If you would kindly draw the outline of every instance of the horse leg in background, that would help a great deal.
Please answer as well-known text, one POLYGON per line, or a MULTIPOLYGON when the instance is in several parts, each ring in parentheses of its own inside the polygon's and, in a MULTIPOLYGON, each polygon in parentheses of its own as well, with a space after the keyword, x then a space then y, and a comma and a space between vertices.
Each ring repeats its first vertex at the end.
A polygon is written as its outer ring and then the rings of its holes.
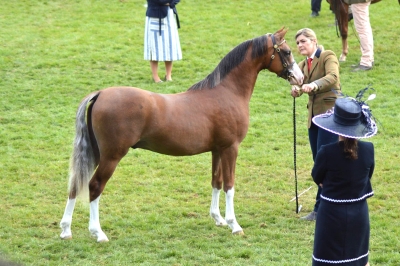
POLYGON ((343 2, 343 0, 339 0, 341 1, 336 1, 334 2, 339 2, 339 14, 337 14, 338 21, 338 25, 339 27, 342 40, 342 52, 339 58, 340 63, 341 62, 345 62, 347 57, 348 51, 348 31, 349 11, 349 5, 343 2))
POLYGON ((121 158, 111 160, 101 159, 99 165, 94 174, 89 184, 90 204, 90 211, 89 230, 92 236, 97 238, 97 242, 105 242, 109 241, 106 235, 102 230, 100 225, 99 210, 99 205, 100 197, 104 189, 106 184, 111 177, 117 166, 121 158))
POLYGON ((219 203, 220 192, 222 187, 222 181, 223 181, 221 169, 221 159, 218 152, 212 152, 212 189, 213 187, 212 194, 212 198, 210 210, 210 216, 214 219, 217 226, 226 226, 227 224, 225 220, 220 214, 219 203))

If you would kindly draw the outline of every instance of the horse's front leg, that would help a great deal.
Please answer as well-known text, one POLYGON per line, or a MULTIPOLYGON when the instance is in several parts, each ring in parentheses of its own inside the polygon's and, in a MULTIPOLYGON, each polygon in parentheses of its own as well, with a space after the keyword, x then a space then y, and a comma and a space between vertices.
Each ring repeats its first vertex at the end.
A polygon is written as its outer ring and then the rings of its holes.
POLYGON ((342 1, 340 1, 340 16, 339 14, 340 20, 340 24, 339 22, 341 36, 342 40, 342 52, 339 58, 340 63, 341 62, 345 62, 347 58, 348 50, 348 26, 349 14, 351 14, 351 6, 350 6, 346 4, 342 1))
POLYGON ((210 214, 211 216, 214 220, 217 226, 226 226, 227 224, 224 218, 221 216, 219 206, 219 198, 221 189, 213 188, 212 193, 212 198, 210 210, 210 214))
POLYGON ((227 223, 232 230, 233 235, 234 234, 242 235, 244 234, 243 230, 236 220, 234 209, 234 187, 233 187, 226 192, 226 210, 225 219, 227 223))
POLYGON ((69 198, 66 205, 65 209, 64 214, 60 223, 60 226, 62 230, 62 232, 60 235, 61 239, 70 239, 72 238, 72 234, 71 227, 73 213, 76 201, 76 198, 69 198))
POLYGON ((226 226, 227 224, 225 220, 221 215, 220 212, 219 203, 220 193, 222 186, 221 160, 218 152, 212 152, 212 186, 213 188, 212 193, 212 197, 210 209, 210 215, 214 220, 217 226, 226 226))
POLYGON ((221 153, 221 161, 223 181, 223 188, 226 194, 226 207, 225 220, 231 229, 233 234, 244 234, 243 230, 236 220, 234 209, 234 193, 235 173, 236 161, 238 153, 238 144, 225 149, 221 153))

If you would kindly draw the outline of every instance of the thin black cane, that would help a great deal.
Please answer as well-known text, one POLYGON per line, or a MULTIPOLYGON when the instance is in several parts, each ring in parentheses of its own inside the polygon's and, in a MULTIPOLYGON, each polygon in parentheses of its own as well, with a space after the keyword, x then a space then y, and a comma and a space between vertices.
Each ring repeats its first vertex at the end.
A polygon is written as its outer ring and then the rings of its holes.
POLYGON ((296 206, 296 213, 300 212, 299 211, 298 202, 298 193, 297 176, 296 157, 296 108, 295 97, 293 97, 293 126, 294 150, 294 165, 295 183, 295 188, 296 206))

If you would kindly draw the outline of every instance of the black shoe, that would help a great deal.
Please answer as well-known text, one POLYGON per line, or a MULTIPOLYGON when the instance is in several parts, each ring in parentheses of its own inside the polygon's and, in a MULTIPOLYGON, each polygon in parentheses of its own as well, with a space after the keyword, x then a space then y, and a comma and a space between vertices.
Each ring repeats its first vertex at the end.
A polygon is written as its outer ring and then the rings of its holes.
POLYGON ((317 219, 317 212, 313 211, 307 215, 300 218, 301 220, 314 221, 317 219))
MULTIPOLYGON (((361 65, 359 64, 354 64, 350 66, 350 67, 354 69, 355 68, 357 68, 361 65)), ((371 63, 372 67, 371 68, 374 66, 374 62, 371 63)), ((364 65, 364 67, 365 67, 365 66, 364 65)))
POLYGON ((372 65, 371 67, 362 65, 360 65, 356 67, 351 70, 352 72, 367 71, 372 69, 372 65))
POLYGON ((319 13, 315 11, 312 11, 311 15, 309 16, 314 17, 320 16, 319 15, 319 13))

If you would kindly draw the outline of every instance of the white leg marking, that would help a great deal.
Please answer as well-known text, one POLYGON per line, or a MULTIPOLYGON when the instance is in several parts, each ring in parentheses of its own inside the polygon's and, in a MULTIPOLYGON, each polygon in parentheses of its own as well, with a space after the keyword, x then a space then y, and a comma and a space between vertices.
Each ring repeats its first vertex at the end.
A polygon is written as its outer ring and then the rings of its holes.
POLYGON ((60 226, 62 230, 62 232, 59 236, 63 239, 71 239, 72 237, 71 226, 73 213, 76 201, 76 199, 68 199, 65 209, 64 214, 60 223, 60 226))
POLYGON ((223 226, 227 225, 226 221, 223 218, 220 213, 219 204, 219 200, 220 192, 221 191, 216 188, 213 188, 212 193, 212 199, 211 203, 210 212, 211 217, 215 220, 217 226, 223 226))
POLYGON ((341 54, 339 58, 339 62, 345 62, 347 57, 346 55, 342 54, 341 54))
POLYGON ((101 228, 99 218, 99 205, 100 195, 99 197, 91 202, 90 203, 90 213, 89 230, 92 236, 96 237, 97 238, 97 242, 107 242, 109 241, 107 237, 101 228))
POLYGON ((237 222, 235 217, 234 208, 234 200, 233 202, 234 196, 234 187, 226 192, 226 210, 225 219, 228 225, 232 230, 232 233, 235 234, 244 234, 243 231, 243 230, 237 222))

